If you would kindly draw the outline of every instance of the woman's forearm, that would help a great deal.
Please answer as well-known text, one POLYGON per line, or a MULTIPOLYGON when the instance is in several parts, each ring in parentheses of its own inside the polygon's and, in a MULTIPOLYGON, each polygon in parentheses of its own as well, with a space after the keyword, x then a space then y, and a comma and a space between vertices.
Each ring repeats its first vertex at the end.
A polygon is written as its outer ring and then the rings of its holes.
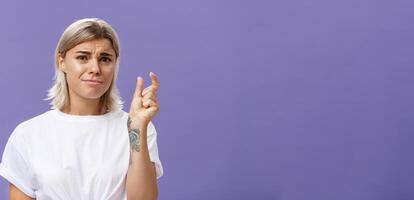
POLYGON ((158 192, 156 174, 154 166, 150 160, 147 142, 147 131, 146 127, 144 128, 129 128, 130 144, 130 161, 128 170, 127 175, 126 183, 127 197, 128 200, 153 200, 157 199, 158 192))

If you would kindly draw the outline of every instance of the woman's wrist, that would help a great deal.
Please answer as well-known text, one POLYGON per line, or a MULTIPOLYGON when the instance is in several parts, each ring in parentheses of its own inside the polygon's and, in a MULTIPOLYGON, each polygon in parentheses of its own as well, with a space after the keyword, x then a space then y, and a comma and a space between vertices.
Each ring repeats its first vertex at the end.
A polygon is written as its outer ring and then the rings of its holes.
POLYGON ((139 132, 143 132, 146 131, 148 124, 149 123, 145 123, 133 120, 133 119, 130 118, 132 117, 128 117, 128 119, 127 126, 129 131, 132 130, 139 130, 139 132))

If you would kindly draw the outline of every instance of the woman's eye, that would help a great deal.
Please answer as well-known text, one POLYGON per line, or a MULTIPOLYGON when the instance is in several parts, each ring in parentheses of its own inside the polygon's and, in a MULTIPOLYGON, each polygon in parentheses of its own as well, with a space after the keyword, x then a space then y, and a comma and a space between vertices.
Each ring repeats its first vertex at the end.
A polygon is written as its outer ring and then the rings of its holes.
POLYGON ((85 56, 78 56, 77 59, 82 60, 87 60, 87 57, 85 56))
POLYGON ((112 60, 110 58, 106 57, 102 57, 101 60, 101 61, 106 62, 111 62, 112 60))

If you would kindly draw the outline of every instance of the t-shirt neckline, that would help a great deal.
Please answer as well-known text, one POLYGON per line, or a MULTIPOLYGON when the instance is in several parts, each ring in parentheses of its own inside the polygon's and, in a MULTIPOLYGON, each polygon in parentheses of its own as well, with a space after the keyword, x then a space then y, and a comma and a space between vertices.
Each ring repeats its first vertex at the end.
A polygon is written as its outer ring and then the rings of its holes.
POLYGON ((119 111, 117 110, 105 113, 106 114, 96 115, 78 115, 65 113, 60 110, 56 108, 57 109, 50 110, 54 113, 60 117, 71 120, 77 120, 81 121, 100 120, 109 119, 116 115, 119 111))

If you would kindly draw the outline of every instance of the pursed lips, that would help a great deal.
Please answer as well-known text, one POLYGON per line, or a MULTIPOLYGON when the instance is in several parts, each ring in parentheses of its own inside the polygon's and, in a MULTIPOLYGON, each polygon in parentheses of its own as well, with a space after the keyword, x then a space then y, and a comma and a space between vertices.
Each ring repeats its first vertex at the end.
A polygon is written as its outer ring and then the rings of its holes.
POLYGON ((94 84, 100 84, 103 82, 99 80, 85 79, 86 80, 81 80, 87 83, 94 84))

